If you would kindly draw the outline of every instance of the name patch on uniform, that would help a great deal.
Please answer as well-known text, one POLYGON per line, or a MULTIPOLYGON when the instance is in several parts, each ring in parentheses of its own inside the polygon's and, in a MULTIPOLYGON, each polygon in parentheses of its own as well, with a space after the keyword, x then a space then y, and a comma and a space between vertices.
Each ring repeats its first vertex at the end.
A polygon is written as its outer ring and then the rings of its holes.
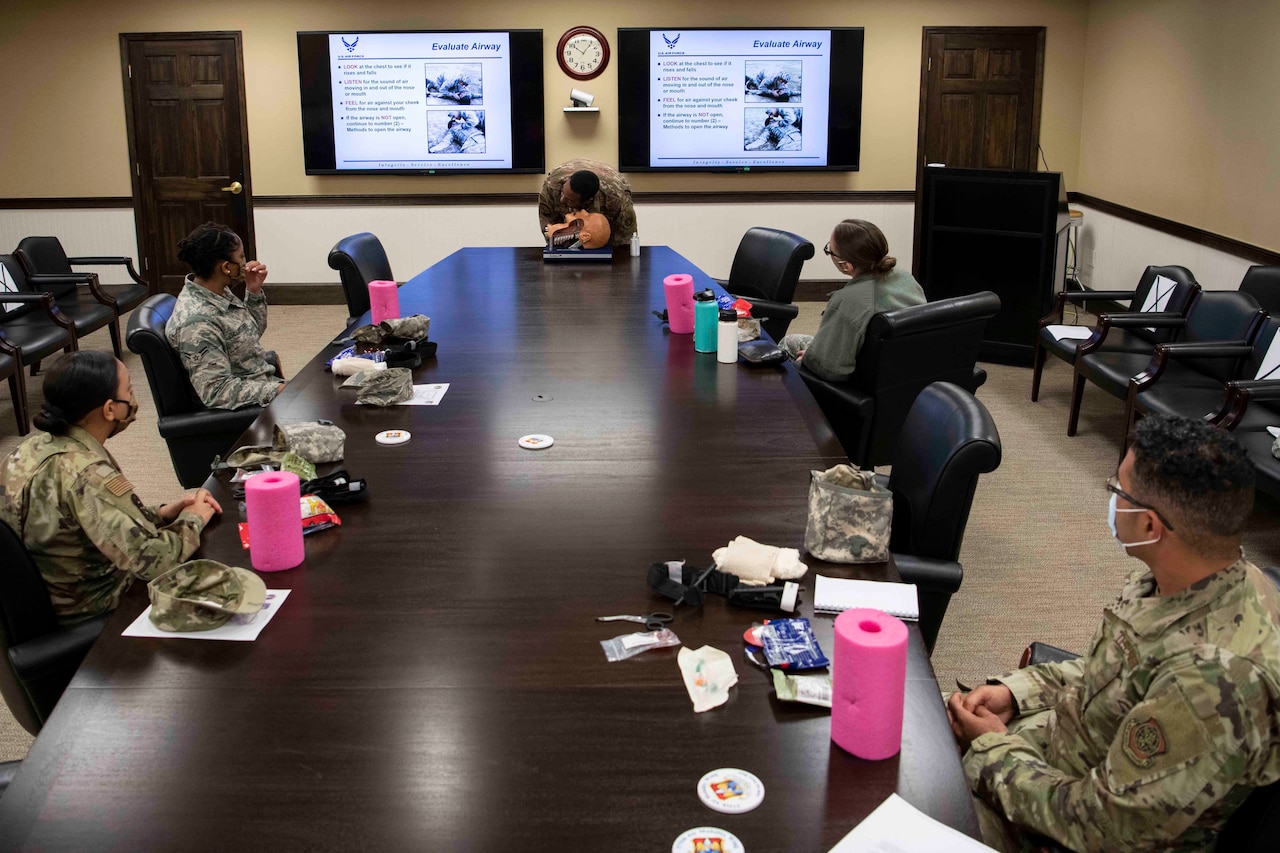
POLYGON ((1160 724, 1153 717, 1143 721, 1131 720, 1126 726, 1123 741, 1123 750, 1127 757, 1138 766, 1144 768, 1150 767, 1155 762, 1155 757, 1167 751, 1167 742, 1160 724))
POLYGON ((105 483, 105 487, 108 491, 117 496, 122 496, 133 490, 131 483, 125 478, 123 474, 118 473, 105 483))

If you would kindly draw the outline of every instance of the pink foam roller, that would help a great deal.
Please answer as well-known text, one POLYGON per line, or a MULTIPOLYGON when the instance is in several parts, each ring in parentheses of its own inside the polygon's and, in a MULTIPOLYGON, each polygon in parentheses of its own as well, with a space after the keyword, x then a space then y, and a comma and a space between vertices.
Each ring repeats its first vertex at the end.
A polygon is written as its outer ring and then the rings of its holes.
POLYGON ((695 326, 695 319, 693 293, 693 277, 687 274, 671 274, 663 279, 669 327, 671 332, 679 334, 693 334, 695 326))
POLYGON ((398 299, 398 287, 394 281, 371 281, 368 286, 371 308, 371 323, 376 324, 388 319, 395 319, 401 317, 398 299))
POLYGON ((835 619, 832 667, 832 697, 831 738, 839 747, 858 757, 870 760, 881 760, 897 754, 901 749, 908 633, 902 621, 881 611, 872 609, 851 609, 843 612, 835 619))
POLYGON ((301 522, 300 481, 298 475, 288 472, 271 472, 256 475, 245 482, 245 497, 249 534, 251 562, 254 569, 263 572, 279 571, 293 568, 302 563, 305 555, 301 522))

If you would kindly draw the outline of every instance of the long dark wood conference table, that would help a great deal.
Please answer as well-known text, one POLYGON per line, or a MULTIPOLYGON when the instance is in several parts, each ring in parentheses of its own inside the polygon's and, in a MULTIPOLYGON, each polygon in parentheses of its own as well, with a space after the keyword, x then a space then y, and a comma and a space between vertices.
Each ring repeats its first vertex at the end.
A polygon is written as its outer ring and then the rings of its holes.
MULTIPOLYGON (((707 287, 712 280, 671 249, 647 246, 638 259, 620 255, 610 264, 544 264, 537 249, 473 248, 454 253, 400 288, 401 311, 427 313, 439 354, 416 371, 415 383, 450 383, 440 406, 361 407, 324 367, 328 347, 300 371, 245 439, 268 436, 272 423, 328 418, 347 431, 345 469, 369 482, 368 502, 339 506, 342 526, 307 537, 303 566, 263 577, 291 595, 254 643, 120 637, 146 604, 145 587, 136 583, 76 676, 0 804, 0 848, 30 850, 667 850, 683 831, 708 824, 734 832, 749 851, 826 851, 891 793, 974 837, 979 833, 936 682, 917 629, 911 631, 902 752, 886 762, 859 761, 831 743, 828 712, 775 699, 770 678, 742 655, 744 629, 767 615, 710 595, 703 608, 678 607, 672 628, 691 650, 708 644, 730 653, 740 678, 725 706, 695 714, 671 648, 609 664, 598 641, 641 627, 594 618, 671 608, 645 582, 650 563, 676 559, 709 566, 712 551, 740 534, 775 546, 802 547, 810 471, 846 460, 792 367, 755 369, 694 352, 692 336, 670 334, 650 312, 663 308, 662 277, 684 271, 707 287), (765 801, 749 814, 724 815, 702 806, 694 787, 702 775, 721 766, 746 769, 764 781, 765 801), (519 448, 518 437, 550 433, 556 443, 541 452, 519 448), (390 428, 412 433, 407 445, 381 446, 373 436, 390 428)), ((236 532, 236 507, 224 474, 209 483, 228 513, 208 529, 202 555, 247 567, 236 532)), ((835 567, 811 561, 800 608, 830 654, 833 619, 812 614, 813 572, 892 579, 892 566, 835 567)))

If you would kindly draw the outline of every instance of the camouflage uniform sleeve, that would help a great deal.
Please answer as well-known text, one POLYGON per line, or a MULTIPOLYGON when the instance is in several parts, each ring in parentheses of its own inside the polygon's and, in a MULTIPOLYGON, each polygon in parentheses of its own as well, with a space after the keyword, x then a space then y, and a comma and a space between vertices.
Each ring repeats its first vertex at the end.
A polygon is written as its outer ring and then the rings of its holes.
POLYGON ((1157 677, 1145 698, 1125 715, 1103 761, 1082 778, 1070 776, 1048 762, 1030 742, 1015 734, 985 734, 974 740, 964 759, 964 770, 975 793, 996 805, 1011 822, 1052 838, 1074 850, 1154 849, 1176 838, 1233 788, 1266 745, 1266 695, 1259 673, 1252 663, 1239 657, 1228 664, 1215 659, 1199 661, 1196 671, 1157 677))
POLYGON ((258 330, 259 337, 266 333, 268 320, 268 304, 265 292, 258 293, 246 292, 244 303, 258 330))
POLYGON ((606 214, 612 230, 612 244, 616 246, 629 244, 632 236, 637 231, 637 223, 630 188, 624 184, 619 187, 610 187, 606 205, 606 214))
POLYGON ((555 216, 558 201, 557 188, 553 186, 554 182, 549 176, 544 182, 539 195, 538 212, 541 232, 544 237, 546 227, 560 218, 555 216))
POLYGON ((160 517, 142 505, 131 489, 118 496, 107 485, 113 481, 119 482, 118 473, 109 464, 101 463, 89 467, 76 480, 67 499, 86 536, 120 570, 147 580, 188 559, 199 547, 204 521, 195 513, 183 511, 172 523, 160 527, 160 517))
POLYGON ((1083 658, 1058 663, 1050 663, 1031 666, 987 681, 992 684, 1002 684, 1010 689, 1015 699, 1020 715, 1051 708, 1057 703, 1057 698, 1063 688, 1072 687, 1080 683, 1083 670, 1083 658))
POLYGON ((252 379, 236 376, 216 327, 210 321, 194 320, 183 327, 175 346, 197 394, 206 407, 218 409, 236 409, 251 405, 266 405, 276 396, 280 382, 275 379, 252 379))

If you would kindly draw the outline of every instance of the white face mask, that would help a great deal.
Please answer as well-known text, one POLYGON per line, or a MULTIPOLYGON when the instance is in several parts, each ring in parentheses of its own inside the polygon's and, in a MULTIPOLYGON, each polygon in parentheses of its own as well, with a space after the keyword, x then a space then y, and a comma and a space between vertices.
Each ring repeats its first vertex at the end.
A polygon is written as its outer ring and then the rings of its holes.
POLYGON ((1116 525, 1116 513, 1130 513, 1147 512, 1148 510, 1139 508, 1131 509, 1121 509, 1117 507, 1117 495, 1113 493, 1110 495, 1108 521, 1110 530, 1121 546, 1126 549, 1139 546, 1154 544, 1160 541, 1161 537, 1137 542, 1127 543, 1119 540, 1119 536, 1116 525))

